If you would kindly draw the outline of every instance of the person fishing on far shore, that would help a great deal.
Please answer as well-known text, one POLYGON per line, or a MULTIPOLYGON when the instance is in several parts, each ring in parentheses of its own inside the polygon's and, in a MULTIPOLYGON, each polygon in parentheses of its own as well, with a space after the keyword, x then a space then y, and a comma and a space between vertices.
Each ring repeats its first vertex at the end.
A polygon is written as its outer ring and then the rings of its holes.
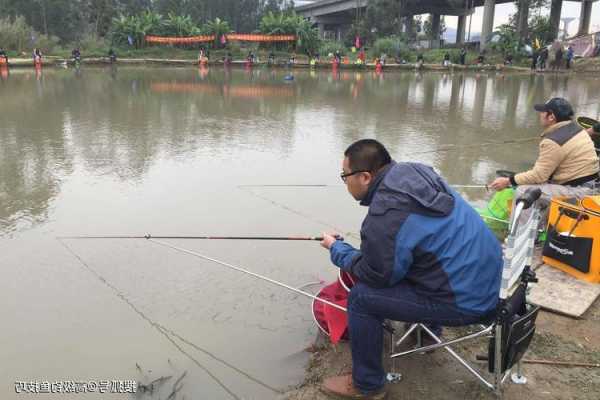
POLYGON ((532 57, 531 70, 534 71, 537 69, 538 65, 539 54, 539 50, 536 48, 534 48, 532 53, 532 57))
POLYGON ((556 71, 560 70, 562 66, 563 58, 563 49, 561 44, 558 44, 555 51, 553 64, 552 65, 552 69, 556 71))
POLYGON ((569 45, 567 50, 566 57, 566 69, 571 69, 572 62, 574 57, 574 50, 572 46, 570 45, 569 45))
POLYGON ((482 50, 484 51, 480 52, 476 60, 478 66, 482 66, 485 62, 485 50, 482 50))
POLYGON ((35 48, 32 55, 33 57, 34 65, 41 65, 42 59, 42 53, 40 49, 39 48, 35 48))
POLYGON ((115 52, 112 47, 111 47, 108 52, 108 56, 110 61, 110 63, 115 63, 117 60, 117 56, 115 52))
POLYGON ((423 54, 419 52, 417 56, 416 68, 421 69, 424 63, 424 58, 423 54))
POLYGON ((442 66, 446 67, 450 66, 450 56, 449 52, 446 52, 443 59, 442 66))
POLYGON ((538 64, 538 68, 541 72, 545 70, 547 66, 547 62, 549 54, 549 51, 547 47, 544 47, 540 52, 538 60, 539 66, 538 64))
POLYGON ((0 48, 0 59, 3 59, 5 65, 8 65, 8 56, 4 49, 1 46, 0 48))
POLYGON ((81 53, 79 48, 77 47, 72 50, 72 58, 75 63, 79 63, 81 60, 81 53))
POLYGON ((466 63, 466 58, 467 52, 465 48, 463 46, 460 51, 459 60, 460 58, 460 63, 461 65, 465 65, 466 63))

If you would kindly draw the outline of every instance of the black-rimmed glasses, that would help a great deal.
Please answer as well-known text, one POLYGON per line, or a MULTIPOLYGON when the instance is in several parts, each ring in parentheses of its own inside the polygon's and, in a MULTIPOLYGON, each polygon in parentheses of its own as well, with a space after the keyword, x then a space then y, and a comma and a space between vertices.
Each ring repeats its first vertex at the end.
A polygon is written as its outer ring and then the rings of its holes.
POLYGON ((359 171, 355 171, 347 173, 346 174, 343 170, 340 174, 340 177, 344 183, 346 182, 348 177, 356 174, 365 172, 369 172, 370 171, 362 170, 357 170, 359 171))

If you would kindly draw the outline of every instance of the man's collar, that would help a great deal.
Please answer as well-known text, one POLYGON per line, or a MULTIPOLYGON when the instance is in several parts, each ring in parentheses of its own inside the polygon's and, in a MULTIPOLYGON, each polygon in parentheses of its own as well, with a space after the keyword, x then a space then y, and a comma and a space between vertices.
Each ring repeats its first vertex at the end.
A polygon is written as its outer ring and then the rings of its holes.
POLYGON ((569 124, 573 122, 574 121, 569 120, 567 121, 557 122, 556 124, 552 125, 544 130, 541 134, 541 137, 544 137, 552 132, 569 124))
POLYGON ((380 184, 383 180, 388 171, 397 163, 392 160, 389 164, 383 167, 375 176, 369 186, 366 196, 360 201, 360 205, 364 206, 368 206, 370 205, 376 191, 380 184))

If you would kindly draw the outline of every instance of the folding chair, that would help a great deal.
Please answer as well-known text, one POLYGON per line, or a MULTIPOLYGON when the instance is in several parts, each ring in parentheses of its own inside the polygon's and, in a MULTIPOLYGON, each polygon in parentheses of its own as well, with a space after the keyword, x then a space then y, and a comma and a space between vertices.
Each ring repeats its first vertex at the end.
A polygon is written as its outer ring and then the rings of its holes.
MULTIPOLYGON (((535 203, 542 193, 539 189, 531 189, 518 199, 509 226, 509 233, 505 241, 501 286, 495 316, 488 317, 487 321, 482 320, 477 332, 444 342, 423 323, 413 323, 396 343, 393 330, 391 336, 391 359, 418 353, 423 353, 443 347, 461 364, 491 390, 495 391, 498 396, 502 397, 502 385, 516 364, 516 373, 512 373, 512 382, 519 384, 527 383, 521 372, 521 360, 528 347, 535 332, 535 322, 540 307, 528 304, 526 300, 527 287, 529 283, 538 281, 531 267, 535 241, 540 215, 535 203), (489 338, 488 353, 488 369, 493 379, 487 379, 454 351, 450 346, 454 344, 474 339, 481 337, 489 338), (396 347, 406 340, 415 330, 417 334, 417 347, 411 350, 400 352, 395 352, 396 347), (428 334, 437 344, 422 346, 422 333, 428 334)), ((390 374, 388 379, 394 380, 394 374, 390 374)))

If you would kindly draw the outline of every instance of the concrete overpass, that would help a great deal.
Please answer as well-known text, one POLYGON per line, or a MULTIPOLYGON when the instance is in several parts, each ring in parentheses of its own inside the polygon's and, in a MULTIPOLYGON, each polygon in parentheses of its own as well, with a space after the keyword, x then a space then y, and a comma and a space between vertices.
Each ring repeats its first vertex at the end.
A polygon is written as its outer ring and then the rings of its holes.
MULTIPOLYGON (((495 5, 515 1, 513 0, 395 0, 402 2, 398 17, 404 19, 405 30, 410 30, 414 15, 427 14, 432 14, 432 29, 434 37, 439 37, 441 15, 458 16, 457 34, 456 43, 464 43, 466 27, 466 17, 474 12, 475 7, 484 7, 483 23, 481 30, 481 37, 486 39, 493 29, 495 5)), ((332 29, 336 32, 336 38, 341 39, 342 32, 350 26, 356 19, 358 15, 363 14, 370 0, 320 0, 313 3, 296 7, 296 12, 314 22, 323 36, 327 28, 332 29)), ((573 1, 582 3, 578 35, 589 33, 592 5, 596 0, 552 0, 550 17, 554 31, 558 34, 563 1, 573 1)), ((527 22, 529 15, 529 7, 531 0, 518 0, 518 30, 522 37, 527 37, 527 22)), ((486 44, 483 40, 480 48, 485 48, 486 44)))

